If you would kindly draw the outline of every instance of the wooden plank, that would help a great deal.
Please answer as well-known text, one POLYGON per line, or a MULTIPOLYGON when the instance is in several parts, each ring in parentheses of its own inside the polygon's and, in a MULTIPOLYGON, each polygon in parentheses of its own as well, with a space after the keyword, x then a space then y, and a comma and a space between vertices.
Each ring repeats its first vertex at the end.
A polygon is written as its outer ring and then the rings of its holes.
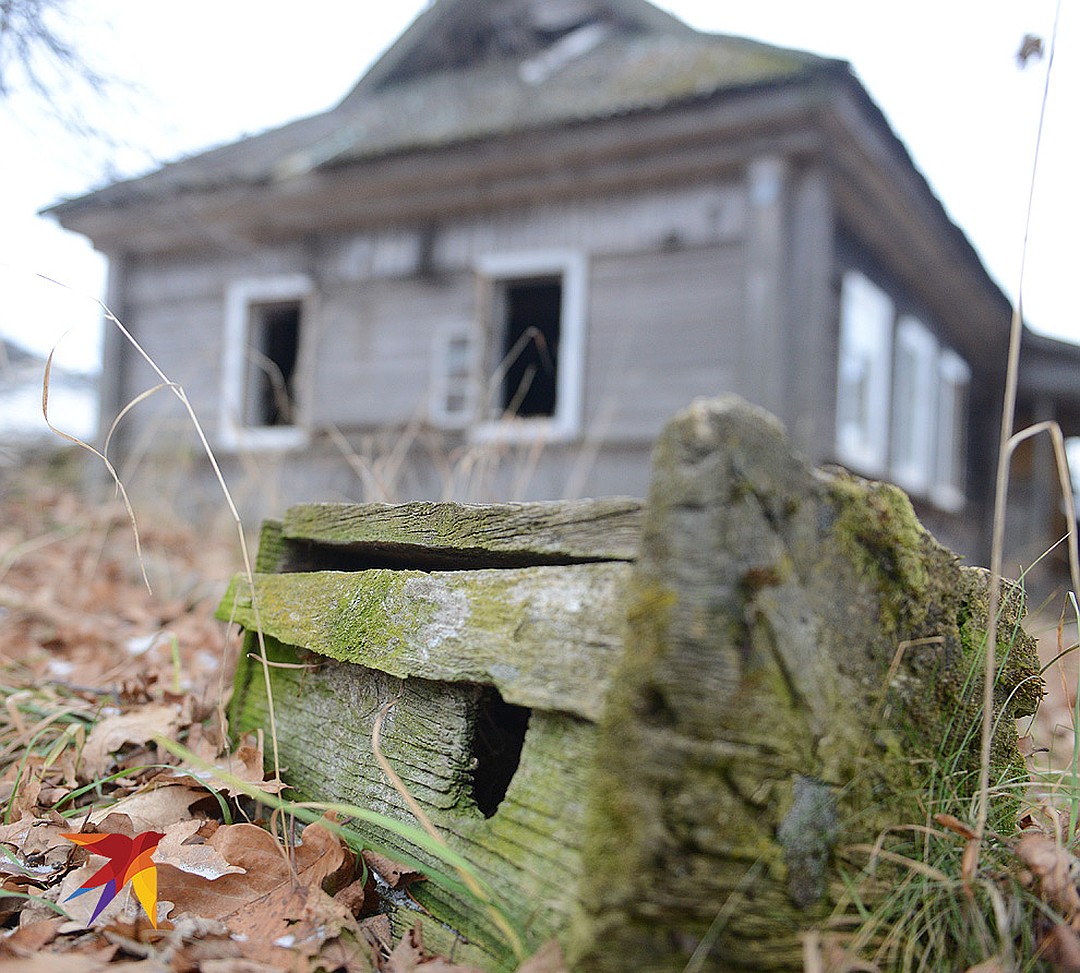
MULTIPOLYGON (((395 676, 494 686, 507 702, 526 707, 570 713, 592 720, 599 718, 611 670, 623 646, 626 623, 623 596, 631 565, 616 562, 553 567, 443 572, 374 569, 355 573, 333 572, 257 575, 254 583, 262 632, 288 645, 301 646, 328 657, 357 664, 395 676)), ((250 587, 244 578, 236 578, 218 610, 218 616, 253 630, 257 625, 250 587)))
MULTIPOLYGON (((415 825, 403 798, 385 779, 372 756, 371 739, 375 718, 384 705, 395 700, 383 724, 382 751, 452 848, 464 856, 526 938, 529 949, 566 932, 577 909, 582 864, 580 847, 585 831, 585 796, 593 758, 595 726, 587 721, 555 713, 533 712, 528 721, 518 766, 495 812, 485 817, 475 798, 477 739, 486 732, 477 719, 482 687, 413 679, 399 680, 360 666, 319 662, 318 658, 267 639, 271 661, 316 663, 306 668, 271 668, 277 723, 288 730, 279 735, 281 757, 296 798, 348 802, 415 825)), ((428 882, 410 889, 429 917, 400 904, 390 917, 399 936, 423 918, 425 944, 492 972, 517 968, 504 939, 477 904, 428 882), (457 944, 451 928, 466 938, 457 944)), ((268 727, 265 687, 257 663, 244 659, 230 710, 235 733, 268 727)), ((366 837, 402 859, 414 858, 447 871, 424 852, 388 831, 353 822, 366 837)))
POLYGON ((480 505, 422 502, 399 504, 313 504, 290 507, 284 518, 283 538, 304 543, 293 545, 293 559, 286 558, 286 570, 330 568, 340 565, 329 560, 334 550, 346 550, 359 559, 349 567, 510 567, 595 561, 629 561, 635 558, 640 534, 642 502, 622 497, 591 500, 480 505))

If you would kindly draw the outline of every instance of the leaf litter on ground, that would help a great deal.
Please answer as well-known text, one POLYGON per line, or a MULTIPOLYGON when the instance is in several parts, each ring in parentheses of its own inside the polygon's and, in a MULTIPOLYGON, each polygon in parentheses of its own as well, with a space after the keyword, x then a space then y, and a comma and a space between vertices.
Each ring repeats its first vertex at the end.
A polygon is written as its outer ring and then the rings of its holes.
MULTIPOLYGON (((249 739, 230 747, 223 709, 237 646, 212 615, 235 560, 228 545, 179 527, 143 529, 143 548, 151 565, 169 564, 165 580, 148 596, 139 568, 132 566, 127 514, 122 507, 89 507, 67 492, 34 483, 23 489, 0 489, 0 966, 5 970, 52 973, 124 970, 128 973, 316 973, 469 973, 472 969, 426 951, 421 922, 395 944, 373 873, 398 890, 423 876, 368 850, 359 856, 331 829, 313 822, 283 841, 247 794, 252 787, 277 795, 284 785, 266 778, 261 741, 249 739), (104 862, 62 836, 77 831, 135 835, 150 829, 164 833, 156 852, 159 929, 153 929, 133 894, 124 889, 87 928, 98 894, 68 897, 104 862), (200 758, 199 768, 186 768, 158 739, 173 740, 200 758)), ((567 968, 554 942, 520 967, 524 973, 560 973, 567 968)))

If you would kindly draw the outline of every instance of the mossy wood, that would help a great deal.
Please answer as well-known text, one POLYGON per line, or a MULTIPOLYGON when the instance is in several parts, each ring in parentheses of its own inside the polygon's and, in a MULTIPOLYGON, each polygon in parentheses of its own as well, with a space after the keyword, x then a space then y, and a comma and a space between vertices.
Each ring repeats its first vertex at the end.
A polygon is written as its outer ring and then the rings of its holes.
MULTIPOLYGON (((306 664, 304 669, 271 669, 281 756, 291 783, 306 797, 345 801, 411 821, 403 799, 387 782, 372 757, 371 735, 379 709, 396 699, 385 717, 382 750, 454 848, 464 854, 530 940, 542 941, 568 928, 577 909, 585 796, 598 718, 610 674, 626 640, 625 596, 640 525, 641 501, 612 499, 561 504, 534 503, 462 507, 456 523, 447 504, 311 505, 289 509, 283 523, 264 524, 253 592, 246 578, 235 578, 219 612, 253 632, 257 614, 272 660, 306 664), (363 568, 352 570, 312 570, 322 562, 363 568)), ((429 923, 424 939, 491 968, 513 968, 506 942, 472 901, 428 884, 412 892, 440 921, 463 933, 474 945, 455 944, 440 924, 429 923)), ((236 730, 269 725, 260 665, 245 657, 237 676, 231 716, 236 730)), ((406 860, 418 853, 389 832, 372 831, 373 841, 406 860)), ((402 905, 399 933, 419 918, 402 905)))
MULTIPOLYGON (((645 508, 630 500, 467 507, 440 504, 303 506, 264 528, 254 592, 270 657, 306 666, 270 670, 286 779, 306 798, 349 801, 411 822, 411 815, 371 758, 372 724, 386 703, 383 751, 453 847, 471 861, 532 945, 558 935, 580 971, 677 971, 693 960, 698 970, 802 970, 800 932, 827 917, 841 893, 846 846, 874 840, 885 826, 923 823, 946 788, 969 800, 975 793, 987 578, 938 545, 918 523, 904 494, 892 487, 810 470, 789 448, 775 420, 735 400, 697 403, 667 426, 655 453, 653 482, 645 508)), ((1024 777, 1012 717, 1032 710, 1041 692, 1037 659, 1019 627, 1019 592, 1009 587, 999 628, 1000 654, 993 775, 997 785, 1024 777)), ((471 941, 454 955, 493 970, 515 967, 508 946, 475 901, 427 882, 414 893, 433 914, 424 935, 449 949, 454 928, 471 941)), ((236 731, 267 726, 267 702, 259 664, 245 658, 237 675, 231 718, 236 731)), ((250 629, 257 623, 251 586, 238 578, 219 611, 250 629)), ((1005 785, 991 812, 996 826, 1007 828, 1018 804, 1005 785)), ((403 857, 427 858, 390 834, 372 830, 371 839, 403 857)), ((399 932, 416 921, 401 905, 399 932)))
POLYGON ((350 569, 382 566, 424 568, 505 567, 604 561, 630 561, 636 554, 642 515, 642 501, 626 498, 488 505, 421 502, 398 504, 306 504, 289 508, 281 525, 283 571, 343 567, 350 569))
MULTIPOLYGON (((841 870, 853 878, 868 861, 848 849, 875 840, 889 828, 926 824, 948 794, 957 797, 948 807, 973 809, 978 780, 983 647, 987 616, 988 573, 964 566, 921 527, 906 496, 895 487, 811 470, 791 451, 776 420, 744 404, 699 401, 669 424, 657 444, 640 555, 629 595, 630 633, 598 728, 597 762, 590 780, 582 899, 588 917, 580 924, 575 960, 594 973, 622 971, 631 955, 636 973, 694 969, 716 971, 803 970, 801 931, 828 918, 845 891, 841 870)), ((1000 621, 991 776, 995 796, 990 819, 999 829, 1011 830, 1027 778, 1013 717, 1033 712, 1043 688, 1033 641, 1020 630, 1020 591, 1009 585, 1000 621)))

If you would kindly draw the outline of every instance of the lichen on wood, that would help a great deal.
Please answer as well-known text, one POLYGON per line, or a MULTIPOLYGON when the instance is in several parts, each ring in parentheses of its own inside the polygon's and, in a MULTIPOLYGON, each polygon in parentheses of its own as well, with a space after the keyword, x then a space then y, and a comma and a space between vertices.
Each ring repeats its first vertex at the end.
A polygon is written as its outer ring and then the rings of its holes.
MULTIPOLYGON (((682 969, 706 939, 698 970, 802 970, 800 932, 829 914, 838 885, 834 856, 836 843, 873 842, 886 826, 924 823, 943 785, 972 798, 977 780, 982 647, 985 628, 986 573, 965 567, 923 529, 900 490, 842 474, 813 472, 791 451, 776 420, 751 407, 730 400, 697 403, 668 426, 656 448, 641 554, 630 589, 630 634, 600 726, 585 849, 585 912, 574 951, 576 964, 595 973, 622 970, 629 955, 640 973, 682 969)), ((1031 712, 1042 688, 1032 642, 1019 630, 1020 598, 1012 588, 999 629, 1006 651, 1000 677, 992 776, 1007 780, 1022 771, 1013 717, 1031 712)), ((1017 805, 1007 795, 995 804, 996 823, 1006 826, 1017 805)))
MULTIPOLYGON (((359 572, 316 572, 256 576, 254 588, 264 632, 286 644, 302 646, 337 660, 363 665, 395 676, 493 685, 508 702, 577 714, 593 720, 599 716, 608 678, 625 638, 624 594, 630 565, 616 562, 516 569, 434 572, 375 569, 359 572)), ((219 617, 254 628, 255 612, 249 582, 236 578, 218 610, 219 617)))
POLYGON ((348 562, 351 569, 388 566, 431 569, 514 567, 606 561, 628 561, 635 558, 642 513, 641 500, 614 497, 598 499, 474 505, 432 502, 347 504, 303 504, 288 509, 282 527, 287 570, 306 570, 315 565, 332 567, 331 561, 348 562))

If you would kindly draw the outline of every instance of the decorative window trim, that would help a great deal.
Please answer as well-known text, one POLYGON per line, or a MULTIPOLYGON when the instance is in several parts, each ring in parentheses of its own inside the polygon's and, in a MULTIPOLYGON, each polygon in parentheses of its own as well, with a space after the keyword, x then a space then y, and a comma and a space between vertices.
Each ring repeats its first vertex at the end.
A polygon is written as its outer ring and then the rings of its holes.
POLYGON ((306 313, 313 286, 311 279, 304 274, 284 274, 264 277, 238 279, 229 283, 226 292, 223 344, 222 389, 219 419, 219 436, 222 447, 230 451, 250 450, 293 450, 302 448, 309 443, 309 432, 297 424, 265 427, 245 425, 243 421, 245 389, 247 378, 247 349, 252 307, 262 303, 299 301, 306 313))
MULTIPOLYGON (((495 288, 500 282, 535 277, 560 276, 561 296, 555 414, 540 418, 518 417, 485 418, 473 427, 470 437, 479 442, 564 442, 573 440, 581 435, 584 389, 587 295, 587 258, 583 252, 571 250, 545 250, 483 256, 477 261, 476 268, 480 284, 483 344, 490 349, 496 325, 493 310, 495 288)), ((479 382, 484 394, 486 408, 488 374, 479 382)), ((488 354, 485 369, 490 368, 492 355, 488 354)))
POLYGON ((891 361, 894 306, 887 294, 858 271, 847 271, 842 280, 836 409, 836 447, 839 460, 860 472, 873 476, 885 475, 887 471, 891 393, 891 361))
POLYGON ((428 413, 432 424, 445 429, 465 429, 475 418, 479 396, 479 345, 475 324, 468 322, 444 324, 434 335, 431 369, 431 389, 428 413))

